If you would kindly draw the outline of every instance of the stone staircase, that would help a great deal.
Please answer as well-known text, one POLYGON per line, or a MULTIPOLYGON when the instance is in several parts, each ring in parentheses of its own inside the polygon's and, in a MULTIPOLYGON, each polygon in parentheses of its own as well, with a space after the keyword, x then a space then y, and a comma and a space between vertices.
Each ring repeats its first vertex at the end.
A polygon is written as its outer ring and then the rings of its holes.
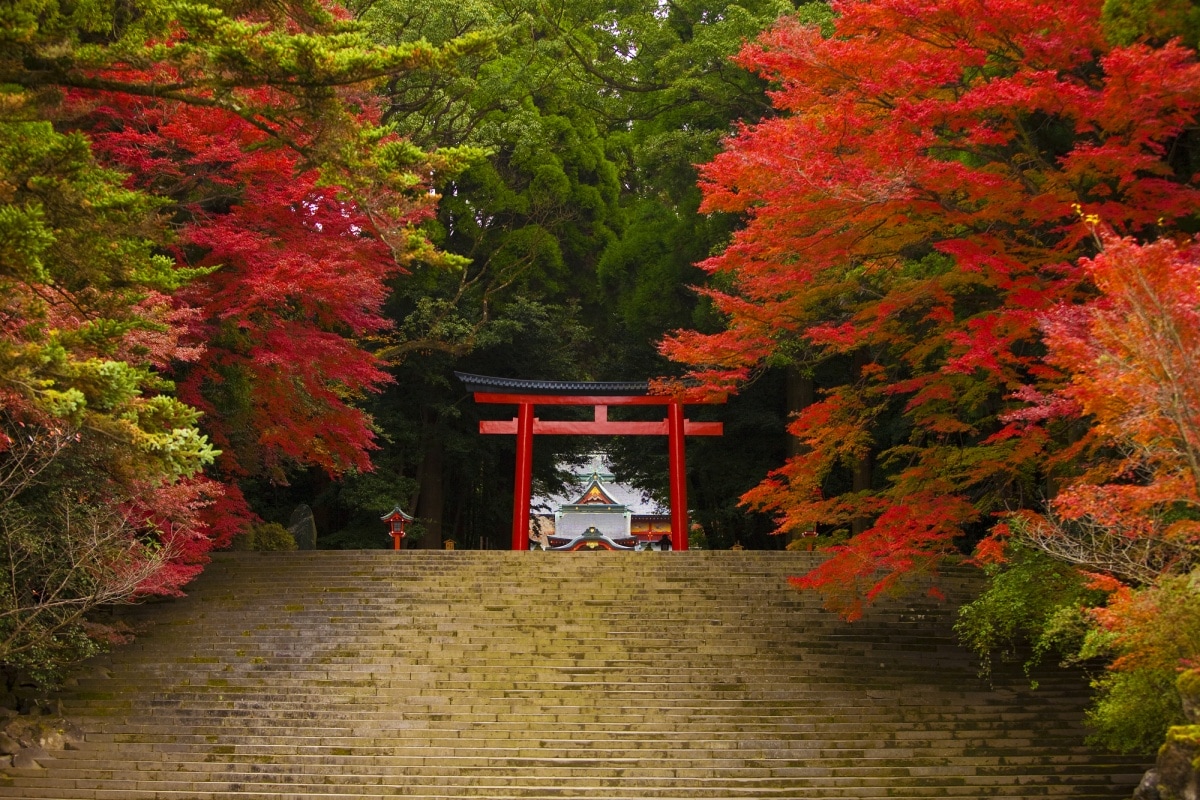
MULTIPOLYGON (((998 674, 992 687, 980 683, 972 657, 954 644, 952 604, 922 598, 887 602, 851 625, 820 609, 819 598, 789 589, 783 580, 816 564, 814 554, 765 552, 574 553, 368 551, 220 554, 183 600, 132 608, 123 614, 141 633, 136 641, 93 663, 62 696, 63 712, 86 732, 84 743, 30 769, 11 769, 0 798, 207 800, 211 798, 620 799, 723 798, 1128 798, 1148 759, 1109 756, 1083 747, 1080 721, 1085 686, 1076 674, 1047 670, 1034 691, 1018 668, 998 674)), ((951 595, 963 596, 976 577, 966 569, 945 579, 951 595)))

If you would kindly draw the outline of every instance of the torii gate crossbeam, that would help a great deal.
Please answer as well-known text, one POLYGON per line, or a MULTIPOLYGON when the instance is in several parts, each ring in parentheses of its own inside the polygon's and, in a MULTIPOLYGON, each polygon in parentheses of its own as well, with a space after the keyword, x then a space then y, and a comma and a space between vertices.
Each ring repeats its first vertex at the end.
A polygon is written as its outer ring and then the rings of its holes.
POLYGON ((532 475, 532 444, 534 435, 664 435, 668 437, 672 542, 673 549, 686 550, 688 545, 688 521, 686 488, 685 435, 722 436, 723 424, 719 422, 695 422, 684 418, 683 402, 664 395, 651 395, 646 382, 581 382, 524 380, 490 377, 455 372, 456 377, 472 392, 477 403, 517 405, 517 416, 510 420, 480 421, 480 434, 516 434, 517 446, 514 491, 512 546, 514 550, 528 550, 532 475), (608 421, 608 407, 620 405, 658 405, 667 407, 667 417, 660 421, 608 421), (545 421, 534 416, 536 405, 594 406, 594 418, 590 421, 545 421))

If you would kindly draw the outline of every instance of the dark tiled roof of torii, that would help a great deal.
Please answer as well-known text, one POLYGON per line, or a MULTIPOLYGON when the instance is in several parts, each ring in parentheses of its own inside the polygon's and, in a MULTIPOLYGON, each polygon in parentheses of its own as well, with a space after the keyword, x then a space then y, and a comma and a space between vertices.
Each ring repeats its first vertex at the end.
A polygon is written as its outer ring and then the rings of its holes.
POLYGON ((649 394, 649 386, 647 381, 602 381, 598 382, 537 380, 495 377, 456 372, 455 376, 472 392, 594 396, 632 396, 649 394))

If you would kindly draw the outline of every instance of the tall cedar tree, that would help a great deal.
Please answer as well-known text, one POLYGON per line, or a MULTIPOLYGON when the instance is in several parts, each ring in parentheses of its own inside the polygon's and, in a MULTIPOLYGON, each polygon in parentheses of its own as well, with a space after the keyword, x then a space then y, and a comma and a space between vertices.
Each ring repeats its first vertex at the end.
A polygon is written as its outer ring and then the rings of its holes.
MULTIPOLYGON (((387 118, 417 142, 478 144, 493 154, 449 185, 439 209, 438 246, 471 259, 470 267, 456 274, 418 272, 394 294, 391 310, 397 320, 390 356, 403 391, 382 398, 373 412, 386 417, 391 441, 379 455, 391 470, 420 478, 419 504, 429 543, 440 547, 437 531, 443 505, 447 532, 453 518, 490 535, 491 515, 504 515, 511 491, 489 481, 512 479, 503 469, 495 476, 480 469, 482 447, 503 464, 510 442, 481 440, 450 368, 553 377, 626 377, 667 371, 654 346, 665 331, 691 322, 698 298, 686 287, 701 277, 694 264, 724 238, 735 218, 700 214, 694 162, 714 156, 733 119, 770 112, 762 81, 728 60, 739 48, 794 6, 787 0, 687 0, 665 7, 654 0, 612 3, 572 0, 550 9, 536 2, 441 4, 420 0, 373 0, 352 6, 382 42, 442 41, 484 27, 498 32, 494 53, 463 60, 456 70, 389 84, 387 118), (528 342, 542 342, 541 319, 566 319, 566 313, 586 326, 592 342, 567 353, 568 334, 535 353, 523 352, 528 342), (415 419, 424 419, 422 430, 405 432, 415 419)), ((741 436, 698 443, 693 464, 710 466, 689 473, 695 514, 718 543, 766 533, 770 518, 738 511, 737 498, 783 457, 777 392, 766 382, 739 399, 741 436)), ((665 447, 628 438, 614 468, 647 486, 666 485, 665 447)), ((389 469, 354 480, 341 498, 387 504, 370 511, 374 519, 408 493, 386 483, 389 469), (388 490, 362 494, 353 485, 367 482, 388 490)), ((550 479, 556 453, 597 443, 556 438, 536 447, 535 481, 550 479)), ((582 330, 575 322, 557 323, 570 331, 582 330)))
POLYGON ((797 415, 789 430, 808 447, 743 497, 745 504, 776 513, 780 532, 861 524, 862 532, 834 549, 834 557, 795 584, 825 590, 831 604, 853 618, 868 601, 912 572, 933 570, 968 525, 989 525, 997 511, 1038 504, 1055 445, 1044 431, 1002 422, 1022 387, 1060 380, 1058 371, 1042 362, 1038 315, 1087 291, 1074 261, 1090 251, 1086 228, 1077 224, 1077 205, 1124 233, 1146 236, 1192 216, 1199 196, 1189 163, 1169 160, 1200 107, 1200 69, 1183 46, 1109 48, 1099 30, 1100 2, 1079 0, 1049 5, 1028 0, 883 0, 835 3, 836 29, 831 37, 787 18, 740 54, 739 62, 773 81, 779 117, 739 131, 703 170, 704 210, 741 213, 746 221, 722 252, 701 264, 713 277, 704 292, 728 320, 720 333, 678 332, 662 345, 710 390, 731 389, 768 363, 828 364, 842 358, 849 381, 823 387, 820 399, 797 415), (869 461, 877 466, 871 481, 839 494, 825 493, 839 469, 869 461))

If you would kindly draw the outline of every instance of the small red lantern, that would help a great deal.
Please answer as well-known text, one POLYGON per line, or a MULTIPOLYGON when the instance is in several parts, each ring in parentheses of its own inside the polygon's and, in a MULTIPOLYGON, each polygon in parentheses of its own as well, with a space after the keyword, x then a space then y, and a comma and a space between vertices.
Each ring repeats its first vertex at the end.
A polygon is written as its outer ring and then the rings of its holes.
POLYGON ((407 523, 412 521, 415 518, 407 514, 402 511, 399 506, 395 506, 392 511, 381 517, 381 520, 389 524, 389 534, 393 540, 393 550, 401 550, 401 542, 405 535, 405 527, 407 523))

